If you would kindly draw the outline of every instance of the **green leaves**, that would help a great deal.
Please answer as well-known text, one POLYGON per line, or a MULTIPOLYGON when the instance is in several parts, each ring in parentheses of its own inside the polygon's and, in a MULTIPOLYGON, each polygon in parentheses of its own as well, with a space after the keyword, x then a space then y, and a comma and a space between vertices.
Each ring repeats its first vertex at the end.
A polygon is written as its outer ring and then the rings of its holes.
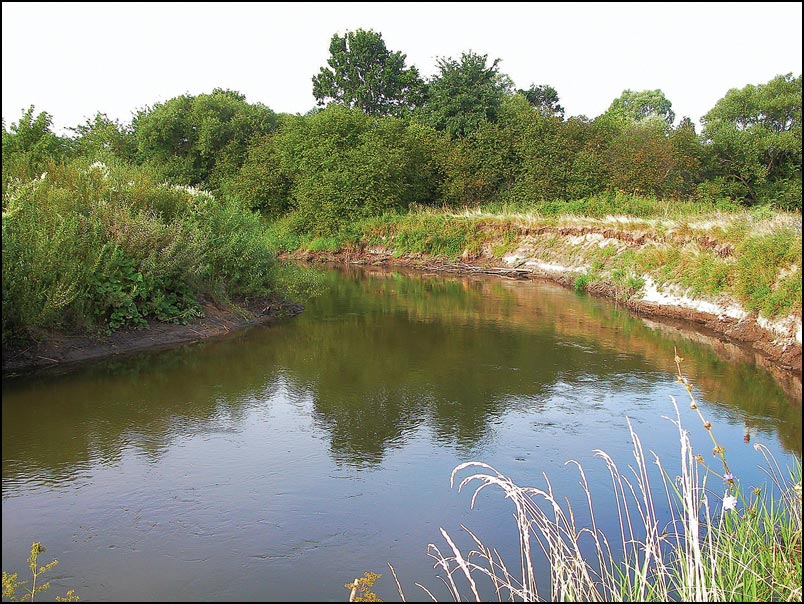
POLYGON ((330 44, 330 57, 327 62, 330 68, 322 67, 318 75, 313 77, 313 95, 322 107, 328 99, 350 108, 356 108, 371 116, 404 115, 421 103, 423 83, 415 67, 405 68, 405 55, 400 52, 390 52, 386 47, 381 34, 368 30, 359 29, 354 32, 348 32, 343 36, 333 35, 330 44))
POLYGON ((171 181, 189 185, 203 184, 216 192, 226 179, 234 176, 246 160, 249 142, 256 137, 270 133, 277 126, 277 115, 262 104, 248 104, 241 93, 217 88, 210 94, 180 96, 141 112, 134 120, 133 129, 137 142, 139 160, 158 169, 171 181))
POLYGON ((703 119, 704 126, 703 137, 711 146, 714 176, 722 178, 726 186, 733 185, 738 193, 751 202, 761 200, 774 202, 778 207, 789 209, 801 208, 802 122, 802 77, 793 78, 792 74, 777 76, 764 85, 748 85, 741 89, 731 89, 703 119))
POLYGON ((671 127, 675 120, 675 114, 672 110, 672 104, 660 89, 652 90, 634 91, 625 89, 619 98, 614 100, 607 111, 608 114, 622 120, 626 123, 637 123, 652 119, 660 119, 671 127))
POLYGON ((487 121, 496 122, 504 97, 513 87, 509 78, 498 71, 500 59, 496 59, 488 66, 488 55, 481 55, 471 52, 463 52, 459 60, 451 58, 438 58, 438 65, 440 73, 429 82, 427 99, 422 116, 424 122, 439 130, 444 130, 453 138, 463 137, 474 133, 487 121))

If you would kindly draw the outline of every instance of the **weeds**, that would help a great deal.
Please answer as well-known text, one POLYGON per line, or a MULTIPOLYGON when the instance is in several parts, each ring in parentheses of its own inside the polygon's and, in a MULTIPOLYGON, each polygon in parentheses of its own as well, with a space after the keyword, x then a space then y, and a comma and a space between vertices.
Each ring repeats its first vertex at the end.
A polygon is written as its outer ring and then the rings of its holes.
MULTIPOLYGON (((47 582, 38 585, 37 583, 43 574, 58 565, 58 560, 54 560, 42 566, 38 566, 38 556, 45 552, 46 548, 40 542, 33 542, 28 562, 32 577, 30 588, 27 581, 19 582, 17 573, 10 574, 5 571, 2 572, 2 598, 11 601, 27 601, 34 602, 37 594, 49 589, 51 583, 47 582), (17 595, 17 590, 23 590, 21 595, 17 595)), ((78 601, 79 597, 75 595, 74 590, 70 589, 64 596, 56 596, 54 600, 69 602, 78 601)))
POLYGON ((259 217, 227 199, 218 199, 206 192, 164 184, 145 169, 120 164, 108 166, 77 161, 66 165, 52 165, 47 173, 31 181, 10 179, 3 196, 2 243, 3 296, 3 342, 22 336, 31 328, 83 328, 94 325, 111 331, 123 327, 144 327, 149 319, 182 323, 200 314, 199 297, 206 295, 223 298, 229 295, 259 296, 272 293, 275 257, 266 240, 259 217))
MULTIPOLYGON (((693 393, 693 387, 680 370, 683 359, 676 354, 677 379, 687 391, 692 409, 713 441, 713 454, 722 464, 722 473, 703 463, 703 456, 694 452, 674 397, 673 403, 680 447, 680 472, 672 476, 654 453, 651 461, 628 420, 635 462, 624 472, 609 455, 599 449, 595 453, 607 465, 614 496, 603 505, 616 508, 620 528, 616 535, 605 535, 597 524, 596 508, 584 468, 576 460, 567 462, 577 468, 586 501, 585 510, 574 510, 568 499, 563 502, 544 474, 545 488, 522 487, 484 462, 461 463, 451 473, 451 485, 458 481, 458 490, 473 487, 471 507, 486 487, 498 487, 515 508, 514 516, 518 530, 520 559, 513 566, 464 526, 475 546, 464 554, 445 530, 440 530, 447 549, 430 543, 427 552, 443 575, 439 576, 453 600, 481 600, 481 583, 490 583, 497 600, 561 601, 802 601, 801 462, 784 472, 765 446, 756 445, 776 490, 765 493, 756 488, 746 497, 727 462, 725 449, 718 442, 693 393), (722 497, 706 484, 709 476, 715 474, 726 488, 722 497), (535 572, 545 564, 550 572, 549 585, 538 585, 535 572), (658 468, 658 483, 648 467, 653 464, 658 468), (588 515, 588 522, 582 526, 580 519, 588 515)), ((401 584, 396 580, 401 599, 405 599, 401 584)), ((435 601, 431 590, 418 584, 435 601)))
POLYGON ((375 583, 382 575, 371 572, 366 572, 362 577, 355 579, 353 583, 348 583, 343 586, 350 591, 349 602, 378 602, 382 601, 371 589, 375 583))

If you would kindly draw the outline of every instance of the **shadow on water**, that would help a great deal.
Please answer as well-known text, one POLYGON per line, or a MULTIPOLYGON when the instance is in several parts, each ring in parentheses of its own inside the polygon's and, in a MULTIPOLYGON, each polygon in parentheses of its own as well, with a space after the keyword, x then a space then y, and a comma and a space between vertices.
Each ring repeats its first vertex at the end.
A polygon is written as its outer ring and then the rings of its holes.
POLYGON ((331 457, 338 463, 368 466, 380 463, 389 449, 402 445, 409 432, 426 425, 440 442, 466 452, 480 446, 494 432, 490 428, 510 411, 526 404, 534 414, 557 382, 626 382, 631 390, 649 389, 650 379, 672 380, 674 346, 684 358, 687 375, 711 404, 742 416, 747 429, 775 432, 785 449, 801 456, 800 379, 797 402, 740 347, 702 342, 696 332, 637 318, 609 303, 545 284, 346 267, 327 271, 328 293, 314 300, 300 316, 279 324, 173 350, 90 364, 65 373, 43 373, 3 382, 3 481, 33 473, 60 482, 89 463, 114 464, 124 448, 133 447, 156 460, 181 435, 225 429, 235 430, 251 408, 271 399, 280 387, 300 408, 310 401, 313 420, 328 436, 331 457))

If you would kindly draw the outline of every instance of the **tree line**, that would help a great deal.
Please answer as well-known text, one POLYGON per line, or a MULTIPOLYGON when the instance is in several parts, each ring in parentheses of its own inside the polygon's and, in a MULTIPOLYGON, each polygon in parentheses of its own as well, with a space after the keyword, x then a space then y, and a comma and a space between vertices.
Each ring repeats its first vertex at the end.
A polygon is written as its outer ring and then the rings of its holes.
POLYGON ((302 230, 328 232, 353 219, 392 210, 405 210, 410 204, 466 206, 495 202, 523 205, 543 201, 573 201, 613 191, 678 200, 731 200, 744 204, 770 204, 780 209, 801 209, 801 76, 779 75, 767 82, 729 90, 703 118, 700 134, 689 117, 676 122, 671 102, 661 90, 624 91, 600 117, 566 116, 557 91, 546 83, 518 89, 500 69, 500 60, 469 51, 456 58, 438 58, 437 73, 425 81, 401 52, 388 50, 380 33, 360 29, 331 37, 329 60, 312 79, 312 90, 318 106, 304 115, 277 114, 261 103, 249 103, 240 92, 221 89, 198 95, 185 94, 137 111, 130 123, 121 123, 99 113, 64 137, 53 134, 51 115, 29 108, 8 130, 3 122, 3 192, 10 178, 34 178, 47 162, 69 161, 77 157, 122 162, 149 169, 171 183, 202 187, 272 219, 289 214, 302 230))

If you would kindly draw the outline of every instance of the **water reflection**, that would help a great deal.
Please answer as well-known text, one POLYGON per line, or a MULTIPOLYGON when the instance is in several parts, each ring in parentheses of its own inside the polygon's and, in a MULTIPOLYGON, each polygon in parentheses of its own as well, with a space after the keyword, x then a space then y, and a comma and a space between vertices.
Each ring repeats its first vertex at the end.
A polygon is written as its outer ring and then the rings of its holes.
POLYGON ((772 377, 738 349, 707 345, 668 325, 636 318, 610 304, 545 284, 434 275, 407 275, 400 272, 351 267, 327 273, 329 292, 312 303, 302 315, 281 324, 174 350, 95 364, 61 374, 46 373, 3 381, 3 487, 24 479, 58 483, 79 477, 84 467, 115 464, 128 448, 157 461, 175 440, 190 434, 240 430, 250 408, 270 402, 281 386, 293 405, 308 405, 316 426, 327 434, 332 458, 340 463, 367 467, 381 462, 389 449, 400 446, 416 427, 426 426, 440 443, 468 452, 482 448, 505 413, 524 405, 536 416, 557 383, 599 382, 602 390, 620 382, 632 392, 649 391, 656 379, 671 379, 674 345, 685 359, 686 373, 713 405, 741 415, 749 429, 776 433, 785 448, 801 456, 801 410, 772 377), (742 355, 738 361, 723 358, 742 355))

